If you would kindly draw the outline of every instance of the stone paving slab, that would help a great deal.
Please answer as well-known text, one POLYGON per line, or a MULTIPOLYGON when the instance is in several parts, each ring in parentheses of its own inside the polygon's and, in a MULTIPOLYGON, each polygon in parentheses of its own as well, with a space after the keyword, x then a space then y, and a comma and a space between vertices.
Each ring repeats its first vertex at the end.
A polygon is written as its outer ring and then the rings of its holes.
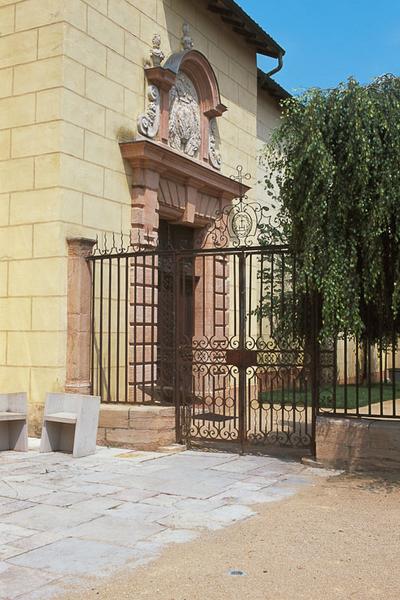
POLYGON ((143 519, 143 517, 134 518, 127 520, 119 518, 114 516, 115 511, 113 511, 113 516, 103 516, 90 522, 81 525, 68 531, 70 536, 79 538, 109 543, 114 544, 117 540, 118 546, 129 547, 135 547, 136 543, 162 531, 164 527, 154 522, 143 519))
POLYGON ((90 512, 85 512, 73 507, 68 507, 50 506, 43 504, 37 504, 37 505, 15 513, 0 517, 2 523, 7 524, 20 525, 27 528, 39 530, 50 530, 57 526, 57 528, 68 528, 76 526, 86 521, 93 519, 96 515, 90 512))
POLYGON ((4 502, 0 504, 0 516, 5 515, 34 506, 36 505, 31 502, 23 500, 12 500, 8 498, 3 498, 4 502))
POLYGON ((40 587, 58 578, 42 570, 25 568, 20 567, 4 562, 0 562, 0 600, 12 600, 16 598, 24 598, 26 593, 30 592, 32 589, 40 587))
POLYGON ((189 542, 200 535, 202 530, 216 530, 253 516, 256 504, 277 501, 291 495, 304 486, 312 485, 316 476, 328 477, 335 472, 317 470, 299 463, 274 457, 252 456, 194 451, 176 452, 172 449, 168 453, 99 448, 95 455, 79 459, 67 454, 55 453, 39 454, 36 441, 28 453, 0 452, 0 600, 51 600, 70 583, 85 586, 85 575, 107 575, 125 567, 132 568, 157 558, 169 544, 189 542))
POLYGON ((121 568, 130 560, 138 560, 138 555, 137 551, 113 544, 101 543, 88 540, 72 538, 66 538, 33 550, 14 558, 9 559, 8 562, 14 565, 31 568, 39 572, 45 571, 55 576, 68 575, 106 575, 110 573, 116 568, 121 568))

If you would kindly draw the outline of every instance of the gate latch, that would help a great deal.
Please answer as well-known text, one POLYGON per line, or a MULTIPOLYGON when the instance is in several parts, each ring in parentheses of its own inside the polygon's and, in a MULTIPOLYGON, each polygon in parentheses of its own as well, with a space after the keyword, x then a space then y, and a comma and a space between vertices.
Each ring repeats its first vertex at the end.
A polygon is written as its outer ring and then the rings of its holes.
POLYGON ((256 350, 226 350, 226 363, 239 367, 246 368, 257 365, 257 354, 258 354, 256 350))

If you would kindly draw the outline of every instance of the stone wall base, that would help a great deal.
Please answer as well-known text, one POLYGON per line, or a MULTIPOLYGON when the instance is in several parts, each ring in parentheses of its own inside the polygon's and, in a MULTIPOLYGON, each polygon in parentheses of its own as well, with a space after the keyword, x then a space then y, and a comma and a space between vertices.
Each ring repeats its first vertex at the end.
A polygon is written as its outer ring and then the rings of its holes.
POLYGON ((353 471, 370 470, 400 471, 400 421, 380 420, 365 418, 346 418, 318 417, 316 425, 316 459, 325 466, 353 471))
POLYGON ((167 446, 175 443, 175 408, 167 406, 119 405, 101 404, 97 444, 106 446, 147 450, 154 450, 163 446, 167 446))

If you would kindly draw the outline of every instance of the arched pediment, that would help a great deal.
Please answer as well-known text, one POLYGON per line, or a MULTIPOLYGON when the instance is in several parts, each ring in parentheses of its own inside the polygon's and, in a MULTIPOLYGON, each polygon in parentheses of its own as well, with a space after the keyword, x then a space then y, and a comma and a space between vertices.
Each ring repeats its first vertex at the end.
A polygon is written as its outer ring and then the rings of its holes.
POLYGON ((167 69, 176 75, 180 72, 184 72, 189 77, 196 87, 204 114, 209 118, 218 117, 222 115, 228 108, 221 102, 219 87, 215 73, 209 61, 200 51, 193 50, 186 50, 172 54, 165 63, 163 68, 167 69))
POLYGON ((189 35, 188 26, 184 24, 182 44, 184 49, 171 55, 163 65, 164 55, 160 47, 161 41, 159 36, 154 36, 151 57, 152 64, 147 65, 145 69, 147 79, 149 83, 147 111, 138 118, 138 131, 141 135, 165 144, 192 158, 207 163, 215 169, 220 170, 222 161, 219 146, 219 138, 217 120, 228 109, 221 101, 219 86, 214 70, 205 55, 192 47, 193 43, 189 35))

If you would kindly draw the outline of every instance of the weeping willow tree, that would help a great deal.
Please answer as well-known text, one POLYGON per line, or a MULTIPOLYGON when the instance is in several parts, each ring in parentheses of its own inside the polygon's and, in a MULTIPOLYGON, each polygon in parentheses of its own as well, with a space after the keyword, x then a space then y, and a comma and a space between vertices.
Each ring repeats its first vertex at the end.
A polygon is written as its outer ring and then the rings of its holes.
POLYGON ((293 97, 284 102, 281 122, 265 152, 264 161, 267 169, 266 188, 271 204, 278 207, 273 226, 267 226, 265 234, 288 244, 296 258, 297 284, 299 291, 311 290, 320 305, 320 329, 322 338, 331 339, 340 332, 361 338, 367 336, 370 341, 392 336, 393 328, 400 334, 400 78, 386 75, 363 87, 353 79, 330 90, 312 89, 300 97, 293 97))

